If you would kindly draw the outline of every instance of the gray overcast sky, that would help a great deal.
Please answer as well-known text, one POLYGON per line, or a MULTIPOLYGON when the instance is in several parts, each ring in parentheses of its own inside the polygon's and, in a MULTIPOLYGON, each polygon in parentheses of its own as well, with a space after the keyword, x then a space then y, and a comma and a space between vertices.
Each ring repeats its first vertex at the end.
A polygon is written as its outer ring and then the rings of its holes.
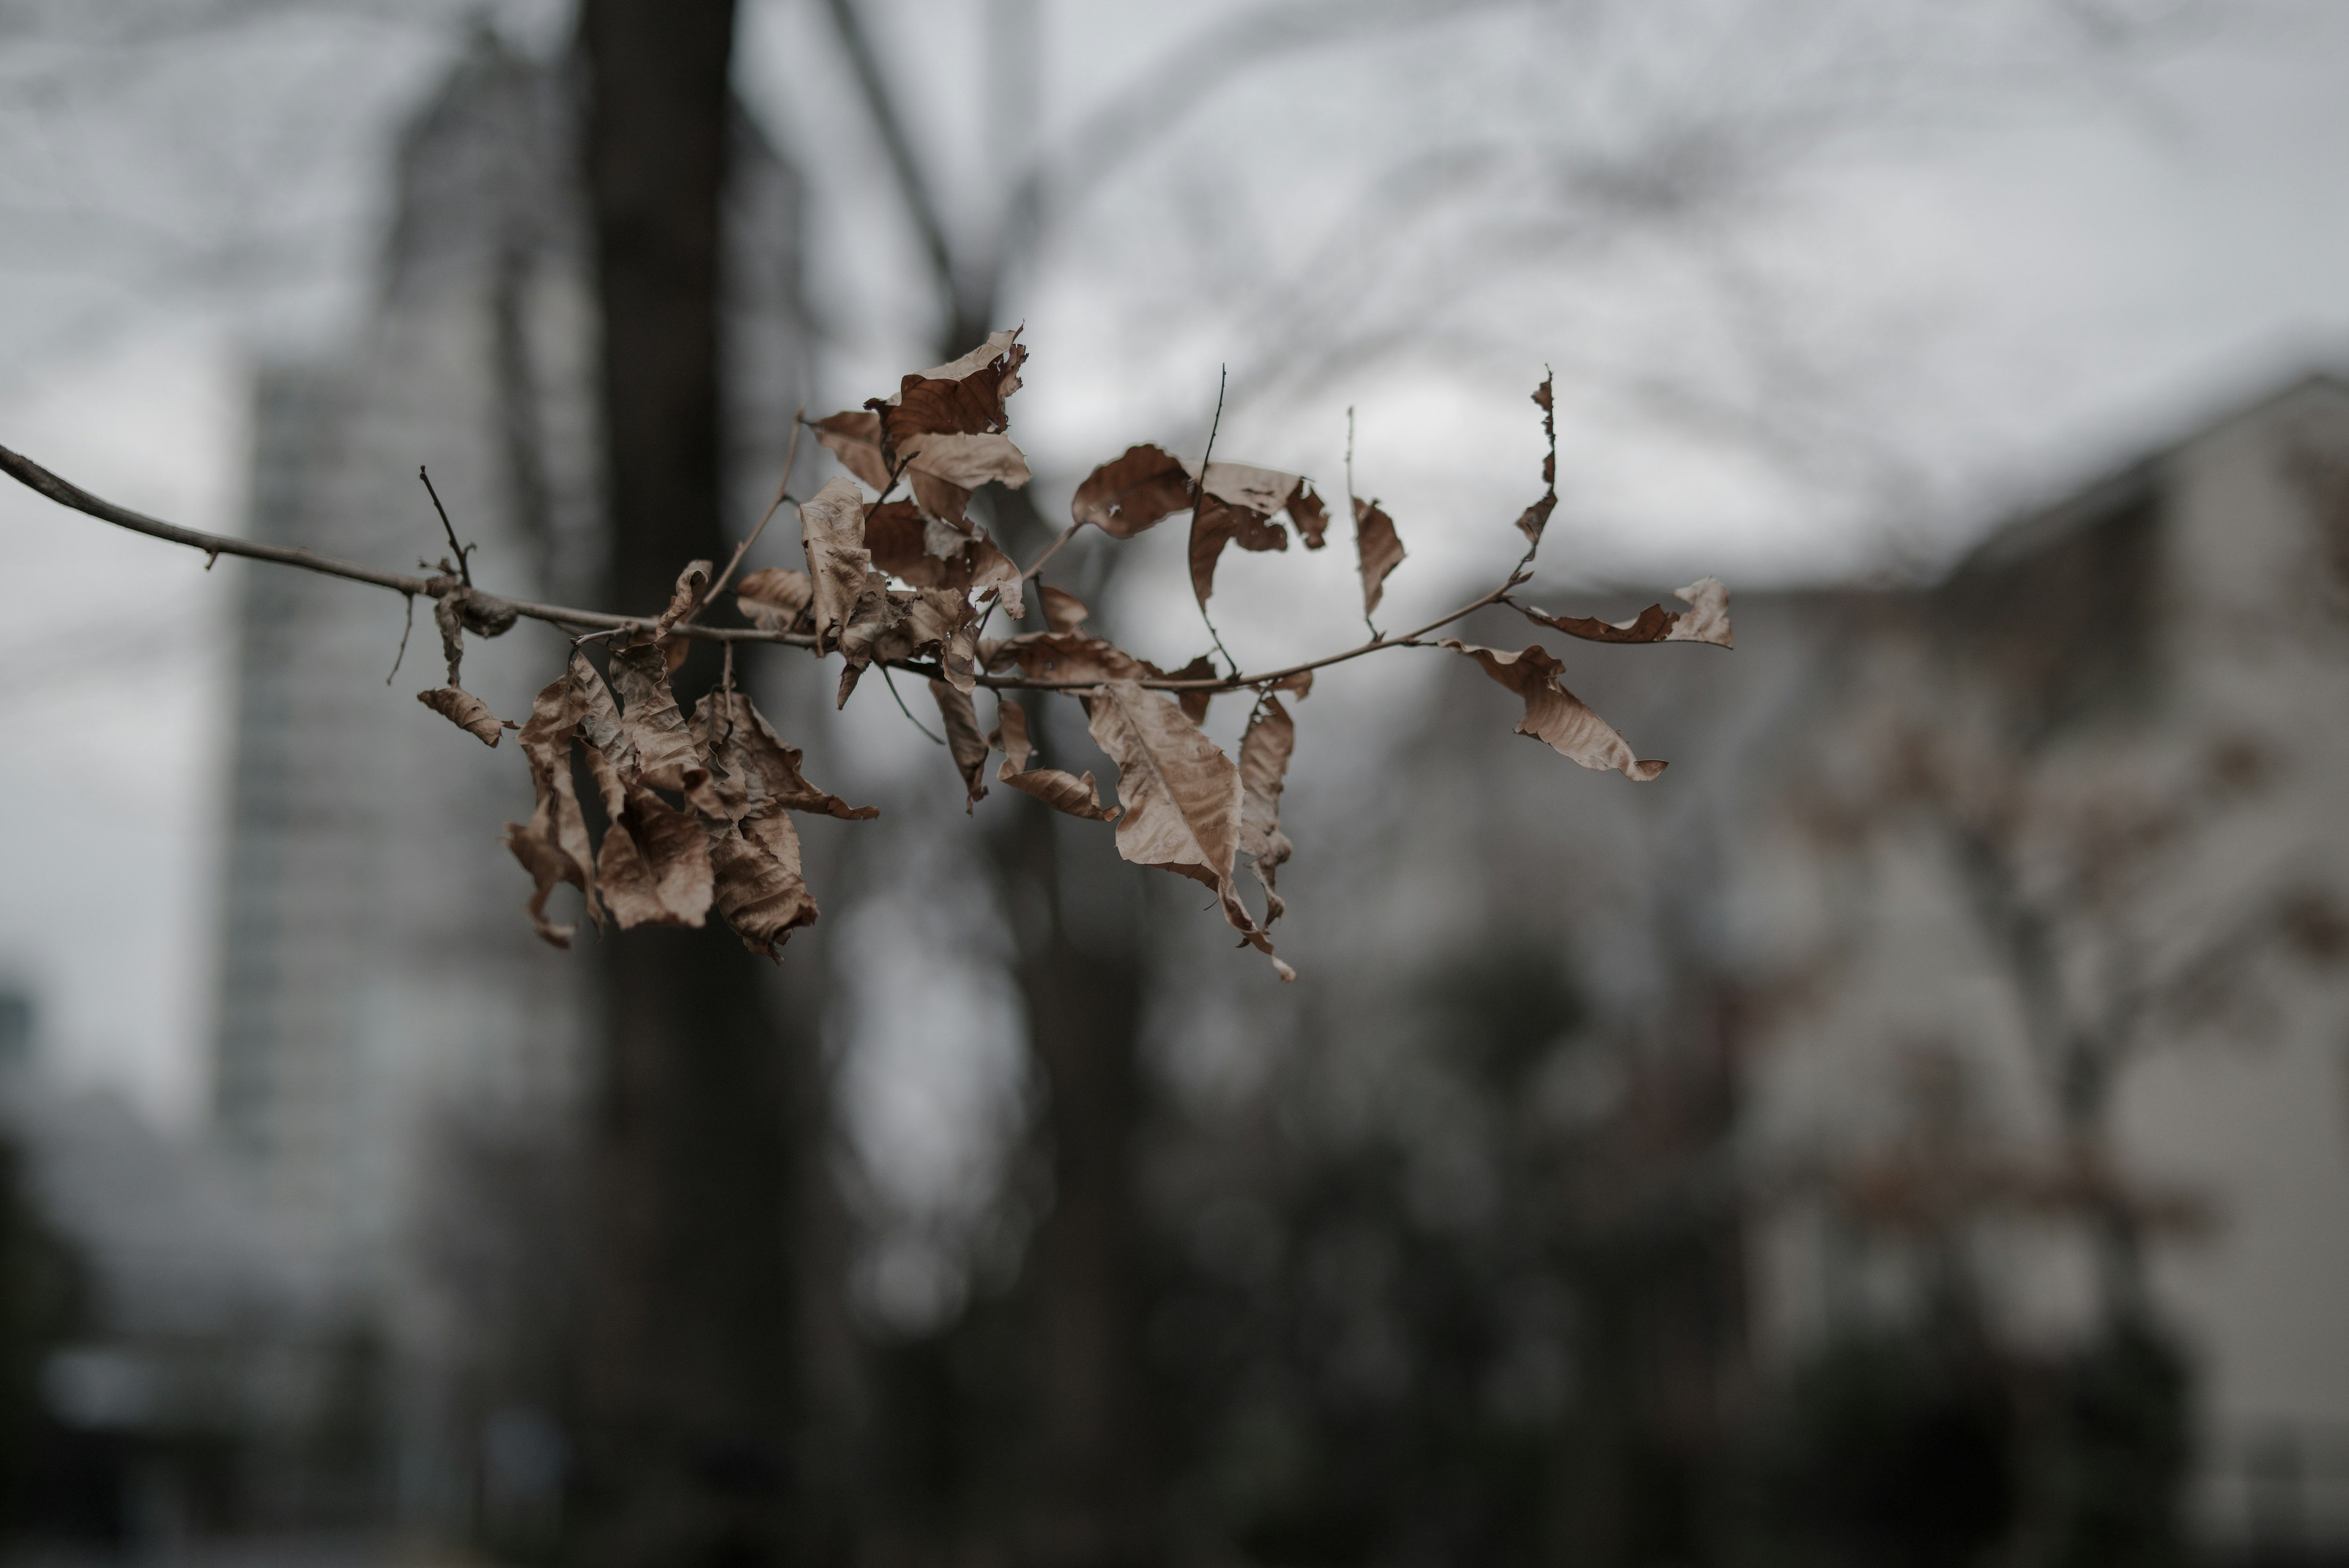
MULTIPOLYGON (((1835 573, 1946 550, 2013 499, 2049 492, 2291 370, 2349 358, 2349 5, 2283 0, 2208 8, 2151 57, 1920 125, 1886 126, 1790 166, 1767 202, 1685 233, 1469 278, 1426 309, 1431 323, 1476 326, 1502 347, 1447 361, 1407 355, 1239 411, 1225 451, 1335 475, 1348 403, 1360 404, 1363 480, 1402 521, 1413 558, 1390 592, 1403 615, 1505 546, 1477 519, 1523 504, 1534 438, 1522 399, 1545 358, 1601 390, 1570 403, 1564 488, 1589 576, 1614 580, 1717 571, 1737 586, 1835 573), (1827 465, 1795 478, 1653 414, 1629 389, 1684 400, 1692 386, 1807 419, 1827 465), (1835 458, 1867 453, 1863 483, 1835 458)), ((241 504, 243 369, 255 348, 316 348, 356 319, 380 212, 384 140, 445 57, 455 5, 279 21, 150 49, 112 89, 77 88, 55 49, 0 43, 0 438, 106 494, 195 524, 234 530, 241 504)), ((0 765, 0 970, 37 990, 60 1070, 127 1085, 160 1115, 192 1116, 202 1088, 230 584, 183 552, 107 531, 15 490, 0 494, 0 639, 11 673, 0 765)), ((1478 126, 1441 87, 1476 57, 1417 42, 1323 59, 1290 78, 1237 80, 1054 245, 1015 293, 1036 356, 1019 435, 1061 484, 1128 441, 1201 428, 1219 359, 1249 369, 1255 283, 1308 260, 1381 159, 1478 126), (1199 243, 1200 210, 1232 231, 1199 243)), ((836 245, 816 258, 816 283, 844 327, 832 389, 850 402, 918 352, 919 322, 895 305, 906 259, 902 223, 868 197, 877 171, 818 13, 806 0, 764 0, 745 23, 744 89, 810 166, 836 245)), ((1201 8, 1092 3, 1043 8, 1044 136, 1072 121, 1207 15, 1201 8)), ((988 82, 963 69, 979 5, 901 0, 880 8, 896 67, 926 92, 921 130, 966 187, 988 82)), ((1651 81, 1702 81, 1670 29, 1635 42, 1651 81)), ((1589 104, 1537 102, 1549 76, 1529 50, 1505 85, 1563 117, 1589 104)), ((524 36, 551 41, 560 13, 535 4, 512 12, 524 36)))

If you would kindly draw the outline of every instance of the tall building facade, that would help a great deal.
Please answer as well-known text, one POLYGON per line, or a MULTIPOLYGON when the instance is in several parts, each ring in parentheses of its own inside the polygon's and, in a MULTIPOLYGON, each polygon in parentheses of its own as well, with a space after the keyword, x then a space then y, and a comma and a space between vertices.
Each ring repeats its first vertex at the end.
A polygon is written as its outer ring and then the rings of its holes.
MULTIPOLYGON (((237 1164, 325 1282, 361 1302, 379 1294, 397 1272, 437 1116, 451 1107, 560 1105, 580 1075, 591 985, 579 956, 545 949, 521 915, 528 882, 498 841, 502 825, 529 810, 527 773, 511 744, 488 751, 414 701, 445 677, 428 604, 409 631, 397 599, 326 579, 263 567, 244 581, 215 1072, 215 1127, 237 1164)), ((486 31, 475 38, 401 138, 378 296, 356 343, 323 361, 264 369, 255 389, 250 530, 254 537, 402 568, 449 550, 418 470, 426 467, 484 587, 516 597, 600 603, 601 538, 592 253, 573 146, 579 107, 572 72, 520 57, 486 31)), ((771 489, 810 362, 798 276, 799 190, 790 170, 743 121, 729 241, 730 458, 746 513, 771 489)), ((500 641, 470 640, 463 683, 503 716, 521 716, 568 652, 560 632, 525 621, 500 641)))

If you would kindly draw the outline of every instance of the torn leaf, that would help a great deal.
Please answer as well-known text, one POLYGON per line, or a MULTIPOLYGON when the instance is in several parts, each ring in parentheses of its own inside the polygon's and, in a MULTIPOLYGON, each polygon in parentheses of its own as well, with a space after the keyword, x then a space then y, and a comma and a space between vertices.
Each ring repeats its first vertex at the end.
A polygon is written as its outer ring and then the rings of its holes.
POLYGON ((1540 740, 1587 768, 1619 771, 1637 783, 1651 781, 1666 768, 1665 762, 1638 760, 1622 736, 1560 683, 1563 666, 1545 649, 1537 644, 1512 654, 1448 638, 1440 644, 1475 659, 1490 678, 1520 695, 1526 711, 1516 732, 1540 740))
POLYGON ((1357 498, 1352 502, 1356 523, 1359 568, 1362 588, 1364 617, 1373 614, 1382 598, 1384 580, 1406 556, 1392 519, 1374 500, 1366 502, 1357 498))
POLYGON ((989 742, 1007 758, 997 774, 999 781, 1064 813, 1083 819, 1115 822, 1121 815, 1121 808, 1103 804, 1092 772, 1077 776, 1061 770, 1030 767, 1033 751, 1027 729, 1024 711, 1018 703, 1004 700, 998 706, 999 729, 989 742))
POLYGON ((1265 890, 1267 929, 1286 911, 1276 888, 1276 870, 1290 857, 1294 847, 1279 827, 1279 803, 1294 747, 1294 724, 1277 697, 1267 697, 1250 722, 1241 742, 1238 763, 1243 794, 1238 848, 1252 857, 1252 869, 1265 890))

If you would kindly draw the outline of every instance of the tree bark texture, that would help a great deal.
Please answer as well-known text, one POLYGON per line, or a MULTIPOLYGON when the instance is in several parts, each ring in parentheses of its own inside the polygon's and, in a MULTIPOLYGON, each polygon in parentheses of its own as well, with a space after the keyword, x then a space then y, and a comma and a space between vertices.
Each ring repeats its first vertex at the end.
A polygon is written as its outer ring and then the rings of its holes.
MULTIPOLYGON (((597 1568, 770 1563, 789 1556, 793 1377, 792 1056, 762 1004, 761 972, 735 939, 714 919, 706 929, 639 929, 599 940, 605 1003, 604 1049, 591 1136, 592 1247, 573 1556, 597 1568)), ((689 558, 722 559, 721 211, 728 170, 732 0, 584 0, 579 26, 590 90, 585 151, 598 272, 611 599, 628 609, 656 609, 689 558)))

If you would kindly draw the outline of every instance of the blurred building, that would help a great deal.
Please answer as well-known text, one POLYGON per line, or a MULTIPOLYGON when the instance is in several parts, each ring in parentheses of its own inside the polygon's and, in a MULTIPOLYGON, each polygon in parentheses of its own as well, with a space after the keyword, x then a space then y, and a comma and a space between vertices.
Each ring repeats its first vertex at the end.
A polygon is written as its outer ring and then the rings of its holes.
MULTIPOLYGON (((525 1128, 561 1116, 577 1088, 595 985, 582 956, 544 948, 521 914, 529 883, 499 842, 502 826, 528 813, 530 784, 511 745, 489 752, 414 701, 445 676, 428 604, 410 636, 397 600, 300 573, 259 568, 244 577, 213 1107, 220 1143, 318 1292, 385 1327, 394 1355, 430 1362, 469 1329, 417 1274, 419 1225, 437 1185, 461 1179, 443 1147, 452 1121, 470 1137, 502 1119, 525 1128)), ((417 469, 425 465, 483 586, 521 597, 601 603, 594 304, 583 196, 574 175, 575 83, 562 67, 524 59, 483 30, 400 139, 379 293, 356 343, 321 360, 264 369, 256 385, 249 533, 256 538, 400 567, 450 554, 417 469)), ((732 202, 730 353, 735 470, 761 503, 772 485, 810 355, 798 297, 798 187, 791 172, 744 120, 732 202)), ((495 645, 471 639, 462 681, 502 716, 527 716, 533 692, 560 669, 568 646, 554 629, 526 621, 495 645)), ((470 1483, 409 1445, 401 1485, 419 1507, 470 1483)), ((447 1397, 429 1376, 396 1382, 405 1402, 447 1397)), ((409 1408, 403 1429, 432 1429, 448 1413, 409 1408)))

